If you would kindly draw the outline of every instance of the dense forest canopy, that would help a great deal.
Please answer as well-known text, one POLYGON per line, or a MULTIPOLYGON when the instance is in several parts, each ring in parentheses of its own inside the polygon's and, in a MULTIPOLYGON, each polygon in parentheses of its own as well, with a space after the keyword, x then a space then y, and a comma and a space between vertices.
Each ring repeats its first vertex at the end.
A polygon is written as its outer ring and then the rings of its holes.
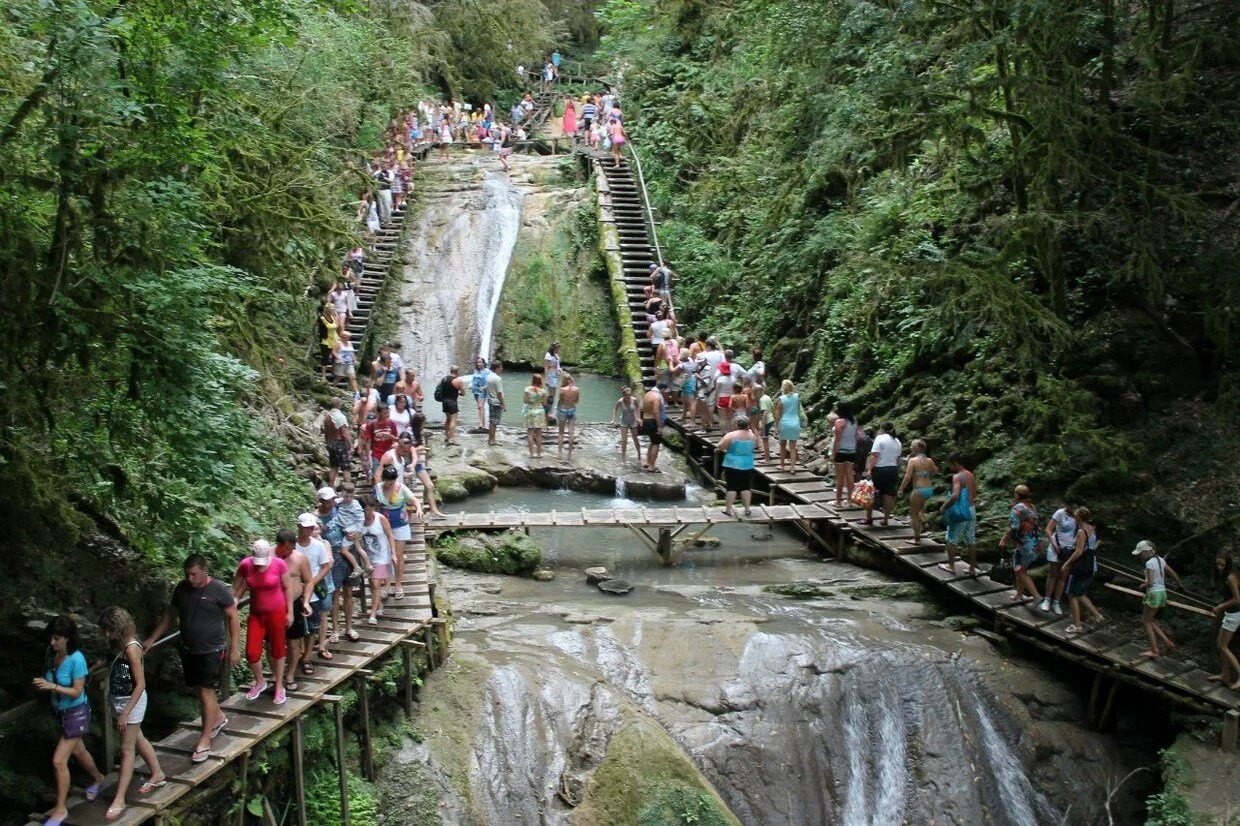
MULTIPOLYGON (((1240 389, 1235 380, 1240 341, 1240 276, 1237 272, 1237 16, 1234 4, 1161 0, 1123 5, 1109 0, 904 0, 740 0, 736 2, 612 0, 604 8, 603 52, 622 70, 635 143, 645 159, 669 254, 681 273, 680 303, 693 320, 738 340, 774 345, 771 360, 806 383, 819 419, 840 396, 859 402, 870 424, 890 415, 910 434, 929 436, 933 451, 961 448, 998 484, 1033 481, 1044 495, 1072 487, 1089 496, 1138 476, 1151 456, 1136 429, 1172 404, 1202 405, 1205 417, 1234 425, 1240 389)), ((1188 441, 1182 438, 1156 440, 1155 451, 1188 441)))

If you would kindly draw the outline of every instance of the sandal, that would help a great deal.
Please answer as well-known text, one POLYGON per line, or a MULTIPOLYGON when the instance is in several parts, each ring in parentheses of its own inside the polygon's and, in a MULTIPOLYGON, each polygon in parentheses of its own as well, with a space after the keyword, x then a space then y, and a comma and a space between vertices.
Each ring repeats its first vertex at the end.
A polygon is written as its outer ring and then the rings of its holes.
POLYGON ((301 665, 301 669, 303 674, 309 676, 313 676, 314 672, 313 666, 308 662, 303 662, 301 665))
POLYGON ((97 799, 103 787, 103 780, 92 784, 86 787, 83 792, 84 796, 87 801, 93 801, 97 799))
POLYGON ((336 633, 332 633, 328 638, 329 644, 338 644, 340 641, 340 636, 336 633))
POLYGON ((356 642, 360 636, 357 631, 353 629, 349 629, 346 633, 346 637, 349 641, 356 642))
POLYGON ((194 764, 200 764, 207 761, 211 755, 211 751, 209 747, 204 749, 196 749, 191 756, 191 762, 194 764))
POLYGON ((299 684, 295 682, 286 682, 285 685, 286 692, 295 692, 299 690, 299 684))
POLYGON ((328 650, 324 647, 319 647, 315 649, 317 653, 320 658, 329 661, 334 659, 334 655, 328 650))
POLYGON ((126 811, 127 807, 125 804, 109 806, 105 813, 105 820, 109 822, 115 821, 117 819, 126 811))
POLYGON ((164 778, 159 781, 155 781, 151 777, 139 787, 138 794, 142 795, 146 795, 159 788, 166 786, 168 782, 166 775, 164 778))
POLYGON ((229 717, 224 717, 217 725, 212 728, 210 735, 210 739, 213 739, 219 735, 222 730, 226 727, 229 722, 229 717))

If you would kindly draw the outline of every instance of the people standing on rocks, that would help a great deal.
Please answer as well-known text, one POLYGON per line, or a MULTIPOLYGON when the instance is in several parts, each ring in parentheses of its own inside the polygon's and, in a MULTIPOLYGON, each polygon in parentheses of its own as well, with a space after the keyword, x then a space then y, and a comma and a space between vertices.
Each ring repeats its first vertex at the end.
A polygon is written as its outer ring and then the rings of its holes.
POLYGON ((1215 561, 1214 577, 1220 588, 1222 600, 1213 610, 1214 615, 1220 619, 1220 630, 1217 638, 1220 660, 1220 670, 1218 674, 1210 676, 1209 680, 1226 684, 1233 690, 1240 690, 1240 662, 1230 648, 1231 639, 1240 625, 1240 573, 1236 569, 1232 554, 1224 552, 1218 554, 1215 561))
MULTIPOLYGON (((543 439, 543 432, 547 424, 547 401, 549 394, 543 383, 543 376, 536 373, 531 376, 531 382, 523 390, 523 422, 527 432, 527 447, 530 458, 541 458, 543 439)), ((559 370, 557 365, 556 374, 557 382, 559 370)))
POLYGON ((911 545, 916 546, 920 544, 925 518, 924 513, 925 505, 934 494, 934 478, 938 473, 937 465, 926 453, 926 442, 921 439, 915 439, 910 443, 911 455, 907 463, 906 471, 897 494, 902 495, 907 488, 910 492, 909 498, 910 526, 913 532, 913 538, 905 541, 911 545))
POLYGON ((474 370, 470 378, 470 389, 476 404, 479 427, 486 428, 486 385, 489 372, 485 358, 477 357, 474 363, 474 370))
POLYGON ((73 757, 92 777, 92 782, 84 791, 85 798, 93 802, 101 793, 105 779, 81 740, 90 730, 90 707, 86 691, 88 669, 86 660, 81 651, 80 636, 73 619, 63 615, 51 620, 46 630, 48 643, 44 676, 33 679, 33 688, 50 693, 52 708, 58 723, 60 737, 53 753, 52 763, 56 789, 56 801, 46 822, 58 826, 68 816, 67 801, 70 785, 69 758, 73 757))
POLYGON ((267 541, 260 539, 252 543, 251 554, 240 562, 233 580, 233 598, 240 601, 248 591, 251 596, 247 623, 246 658, 253 676, 253 682, 246 692, 246 700, 257 701, 268 688, 261 661, 265 643, 272 668, 275 685, 273 704, 282 705, 287 699, 284 680, 286 660, 286 628, 292 625, 293 615, 292 606, 287 602, 288 574, 286 564, 274 555, 272 547, 267 541))
POLYGON ((501 361, 495 360, 492 364, 487 376, 484 387, 484 395, 487 407, 487 413, 488 445, 494 446, 498 444, 497 437, 497 430, 502 418, 503 411, 506 410, 502 379, 503 365, 501 361))
POLYGON ((797 474, 798 444, 802 427, 806 420, 806 416, 794 384, 791 380, 786 379, 781 382, 781 395, 775 400, 773 414, 776 421, 776 429, 779 442, 779 471, 785 470, 785 462, 789 462, 788 471, 793 474, 797 474))
POLYGON ((630 437, 634 445, 636 456, 640 462, 642 455, 642 450, 639 438, 640 405, 637 399, 633 394, 633 388, 628 385, 624 385, 621 390, 621 396, 613 407, 611 424, 618 424, 620 431, 619 449, 621 454, 621 466, 627 461, 627 445, 630 437))
POLYGON ((210 756, 210 742, 225 728, 228 720, 221 710, 216 693, 225 664, 232 668, 240 662, 240 620, 232 589, 209 575, 205 558, 197 553, 189 555, 183 564, 184 578, 173 590, 171 600, 154 629, 142 645, 146 652, 169 631, 175 618, 180 628, 179 647, 183 677, 188 687, 196 690, 200 707, 201 733, 191 757, 193 764, 205 762, 210 756))
POLYGON ((835 466, 835 508, 840 509, 844 501, 850 501, 852 496, 859 427, 856 422, 850 403, 846 401, 840 401, 837 406, 838 417, 834 426, 832 453, 832 460, 835 466))
POLYGON ((1016 602, 1026 595, 1036 600, 1042 599, 1038 589, 1028 573, 1029 566, 1039 557, 1041 533, 1037 511, 1031 500, 1031 490, 1022 483, 1014 489, 1014 501, 1010 509, 1008 530, 1000 540, 1000 549, 1006 549, 1012 545, 1012 564, 1015 574, 1015 591, 1011 598, 1016 602))
MULTIPOLYGON (((951 452, 944 463, 951 474, 951 493, 940 508, 946 524, 946 534, 945 541, 947 562, 939 567, 956 574, 956 555, 960 546, 967 546, 969 554, 969 574, 973 576, 977 574, 976 531, 976 515, 975 506, 977 495, 976 479, 971 471, 965 468, 959 455, 951 452)), ((841 418, 845 413, 841 402, 841 418)))
POLYGON ((662 439, 661 430, 665 413, 665 403, 662 395, 657 388, 652 388, 644 394, 641 407, 641 433, 647 437, 648 443, 645 461, 642 466, 645 471, 659 473, 663 472, 656 465, 662 439))
POLYGON ((542 383, 545 388, 547 396, 544 407, 546 418, 550 421, 552 417, 551 412, 552 408, 556 403, 556 396, 558 392, 561 368, 560 351, 560 343, 552 342, 545 353, 542 379, 542 383))
POLYGON ((329 544, 315 535, 320 527, 317 512, 304 512, 298 516, 296 550, 306 556, 311 573, 311 601, 307 624, 311 633, 303 640, 303 649, 300 657, 302 674, 312 676, 314 672, 311 662, 311 653, 314 649, 324 661, 334 659, 327 647, 327 618, 331 609, 334 585, 331 576, 333 557, 329 544))
POLYGON ((567 443, 568 459, 571 462, 575 441, 575 435, 577 416, 577 407, 580 400, 580 389, 575 383, 571 375, 564 371, 561 378, 561 386, 559 390, 557 405, 558 439, 557 452, 557 459, 563 459, 563 452, 567 443))
POLYGON ((1177 647, 1157 621, 1157 614, 1167 601, 1166 579, 1169 575, 1182 590, 1184 586, 1178 574, 1159 553, 1154 543, 1148 540, 1139 541, 1131 554, 1140 557, 1144 564, 1144 582, 1145 596, 1143 602, 1142 623, 1150 645, 1149 649, 1141 654, 1144 658, 1157 659, 1165 651, 1172 651, 1177 647))
POLYGON ((1073 553, 1064 564, 1070 574, 1066 588, 1069 597, 1072 622, 1064 631, 1069 634, 1079 634, 1085 632, 1082 620, 1082 606, 1087 608, 1095 621, 1101 622, 1104 618, 1087 594, 1097 568, 1096 557, 1098 538, 1090 510, 1082 505, 1076 512, 1077 532, 1073 553))
POLYGON ((881 526, 887 528, 897 492, 899 476, 899 463, 903 445, 896 435, 893 422, 884 422, 880 427, 880 433, 871 446, 866 462, 866 476, 872 479, 876 494, 866 509, 866 515, 860 524, 872 526, 874 505, 879 504, 883 514, 881 526))
POLYGON ((307 556, 296 548, 297 533, 284 527, 277 532, 274 553, 284 563, 288 573, 286 583, 287 590, 286 598, 292 609, 292 620, 285 632, 286 650, 285 691, 296 691, 299 687, 296 678, 303 655, 308 655, 307 641, 311 636, 309 618, 312 612, 311 605, 313 576, 307 556))
POLYGON ((126 794, 132 780, 136 756, 141 754, 150 776, 136 791, 140 797, 166 785, 167 780, 154 749, 141 730, 148 704, 142 643, 137 639, 134 619, 124 608, 112 606, 104 610, 99 619, 99 627, 107 642, 111 658, 106 683, 106 701, 110 704, 116 727, 120 735, 119 753, 120 763, 113 801, 104 814, 108 822, 118 819, 126 807, 126 794))
POLYGON ((756 443, 748 417, 742 414, 736 417, 734 428, 722 437, 716 450, 723 453, 722 468, 725 486, 725 504, 724 513, 730 516, 735 516, 734 505, 739 492, 745 516, 751 516, 752 483, 755 464, 755 455, 756 443))
POLYGON ((1075 515, 1079 503, 1071 497, 1066 500, 1064 506, 1055 511, 1045 527, 1045 534, 1048 540, 1046 555, 1048 566, 1045 594, 1039 606, 1040 611, 1062 615, 1061 600, 1067 579, 1067 574, 1062 571, 1063 562, 1072 554, 1077 529, 1075 515))
POLYGON ((350 450, 351 452, 350 436, 347 417, 340 409, 340 401, 333 399, 323 417, 322 430, 329 461, 329 484, 334 486, 337 482, 338 477, 343 476, 344 481, 349 481, 351 470, 350 450))
POLYGON ((435 400, 441 403, 442 411, 445 417, 445 443, 451 446, 457 444, 456 439, 459 416, 459 399, 467 384, 465 379, 460 376, 460 368, 456 365, 452 365, 448 375, 443 378, 437 386, 434 394, 435 400))

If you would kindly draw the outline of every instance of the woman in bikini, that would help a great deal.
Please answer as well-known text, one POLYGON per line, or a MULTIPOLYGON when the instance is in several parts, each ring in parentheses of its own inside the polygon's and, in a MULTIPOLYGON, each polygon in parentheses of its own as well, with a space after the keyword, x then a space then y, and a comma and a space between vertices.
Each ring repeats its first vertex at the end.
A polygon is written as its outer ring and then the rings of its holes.
POLYGON ((938 472, 937 464, 926 454, 926 445, 923 439, 914 439, 911 443, 912 454, 908 461, 905 475, 898 492, 901 496, 907 487, 910 491, 909 499, 910 507, 910 525, 914 534, 913 538, 905 541, 915 546, 920 544, 924 515, 925 504, 934 494, 933 478, 938 472))
POLYGON ((626 385, 622 389, 622 395, 613 406, 612 424, 619 424, 621 431, 619 447, 622 465, 627 459, 627 444, 630 437, 635 447, 635 453, 640 459, 642 452, 639 436, 639 409, 638 402, 632 392, 632 388, 626 385))

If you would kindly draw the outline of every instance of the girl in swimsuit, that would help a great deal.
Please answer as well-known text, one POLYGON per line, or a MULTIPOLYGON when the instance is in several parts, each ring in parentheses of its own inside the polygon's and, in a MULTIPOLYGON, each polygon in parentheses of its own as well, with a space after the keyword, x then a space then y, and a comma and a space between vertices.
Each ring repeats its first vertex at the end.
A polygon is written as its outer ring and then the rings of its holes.
POLYGON ((913 538, 905 541, 915 546, 920 543, 923 521, 923 512, 926 503, 934 493, 933 478, 938 472, 938 468, 932 459, 925 454, 926 446, 924 440, 914 439, 911 444, 912 454, 908 461, 905 475, 898 492, 901 496, 906 488, 910 488, 910 525, 914 534, 913 538))
POLYGON ((580 395, 580 390, 575 384, 571 376, 567 373, 561 373, 560 386, 557 405, 558 433, 557 459, 562 458, 563 450, 566 443, 568 447, 568 460, 571 461, 574 444, 577 411, 580 395))
POLYGON ((639 426, 638 403, 629 386, 624 386, 622 390, 622 396, 616 403, 613 408, 612 424, 616 424, 618 415, 621 433, 619 446, 622 464, 626 461, 628 441, 630 437, 635 445, 636 456, 641 457, 642 453, 638 432, 639 426))

